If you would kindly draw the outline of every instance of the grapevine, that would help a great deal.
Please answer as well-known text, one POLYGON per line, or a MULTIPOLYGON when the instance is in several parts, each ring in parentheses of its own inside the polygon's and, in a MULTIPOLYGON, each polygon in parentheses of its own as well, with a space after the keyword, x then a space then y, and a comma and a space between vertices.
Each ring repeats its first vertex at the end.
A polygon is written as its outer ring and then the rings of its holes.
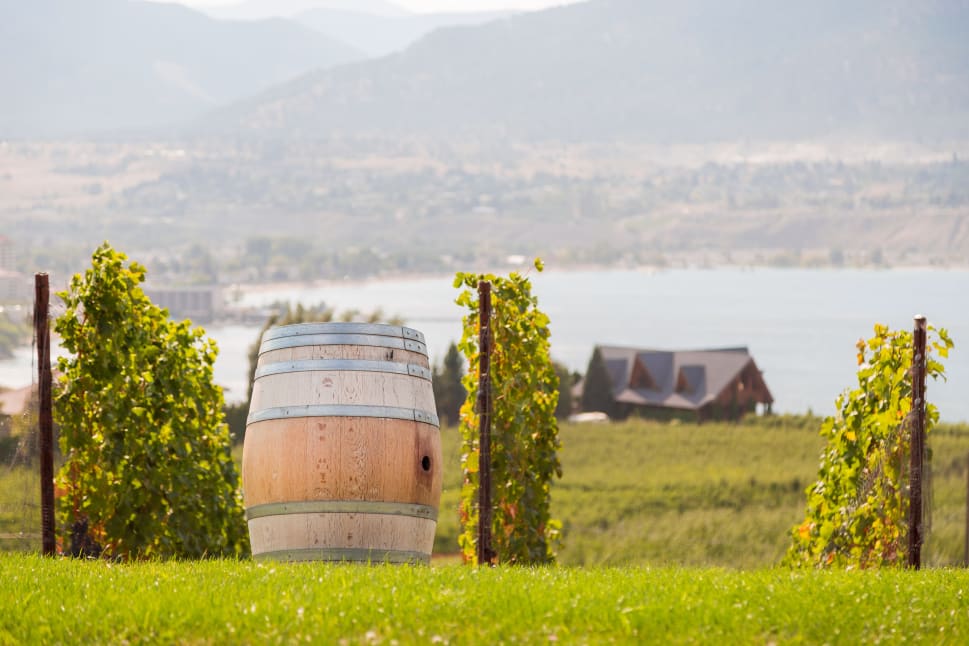
MULTIPOLYGON (((821 456, 818 480, 807 489, 807 511, 805 520, 792 529, 792 545, 785 560, 796 566, 850 566, 866 568, 904 565, 906 558, 907 517, 909 502, 907 493, 911 430, 914 417, 911 398, 911 373, 914 337, 910 332, 889 330, 886 326, 876 325, 872 339, 858 341, 858 387, 841 394, 837 401, 838 415, 825 419, 820 434, 828 441, 821 456)), ((936 330, 930 326, 926 375, 934 380, 944 377, 944 366, 932 354, 945 359, 953 344, 945 329, 936 330)), ((938 421, 940 413, 932 403, 926 405, 926 436, 938 421)))
MULTIPOLYGON (((491 363, 493 409, 492 413, 493 547, 500 562, 523 564, 549 563, 555 560, 555 547, 560 538, 561 524, 550 516, 551 480, 563 474, 557 453, 560 446, 555 412, 558 399, 558 380, 549 353, 549 318, 538 307, 527 276, 514 271, 507 278, 488 274, 458 273, 453 284, 457 288, 466 287, 455 301, 467 310, 459 349, 468 360, 469 370, 462 380, 468 395, 461 409, 460 431, 463 439, 462 466, 464 477, 460 507, 462 530, 459 541, 465 561, 475 562, 476 552, 478 465, 478 412, 476 408, 479 375, 478 320, 479 305, 475 289, 480 281, 492 282, 493 321, 493 351, 491 363)), ((535 268, 542 271, 541 260, 535 260, 535 268)))
POLYGON ((61 522, 73 535, 74 550, 88 553, 104 551, 105 556, 127 558, 196 558, 205 556, 240 555, 248 550, 238 474, 230 453, 230 440, 223 416, 223 394, 213 382, 213 366, 218 348, 188 321, 172 322, 166 311, 152 304, 139 286, 145 279, 145 268, 104 244, 94 252, 91 269, 72 278, 69 289, 59 294, 67 307, 54 326, 70 356, 59 358, 60 386, 53 410, 61 431, 60 442, 66 460, 57 478, 61 522))

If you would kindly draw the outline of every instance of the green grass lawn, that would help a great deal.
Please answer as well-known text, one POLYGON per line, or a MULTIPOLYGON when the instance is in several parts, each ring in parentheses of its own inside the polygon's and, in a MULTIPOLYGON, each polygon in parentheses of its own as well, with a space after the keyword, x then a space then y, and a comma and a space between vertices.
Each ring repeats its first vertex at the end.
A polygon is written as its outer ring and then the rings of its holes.
POLYGON ((746 571, 694 568, 494 568, 275 564, 220 561, 116 564, 7 554, 0 557, 0 643, 294 643, 302 641, 327 644, 426 643, 484 644, 503 643, 709 643, 713 644, 826 643, 969 643, 969 571, 942 569, 913 572, 793 572, 781 569, 746 571))

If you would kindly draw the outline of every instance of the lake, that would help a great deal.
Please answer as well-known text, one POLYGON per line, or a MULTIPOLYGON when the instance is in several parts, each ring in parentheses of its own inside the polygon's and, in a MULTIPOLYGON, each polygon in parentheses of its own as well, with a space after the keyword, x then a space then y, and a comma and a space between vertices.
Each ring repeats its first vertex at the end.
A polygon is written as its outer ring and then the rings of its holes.
MULTIPOLYGON (((875 322, 912 330, 914 314, 926 314, 930 324, 948 329, 957 346, 946 362, 949 383, 928 383, 928 398, 939 406, 944 420, 969 420, 969 271, 924 269, 861 270, 855 269, 828 270, 719 268, 658 271, 531 271, 534 293, 551 320, 552 357, 583 373, 595 344, 625 345, 658 349, 685 349, 747 345, 771 390, 777 412, 833 413, 836 395, 853 384, 856 367, 854 343, 870 336, 875 322)), ((241 305, 264 305, 281 299, 311 305, 323 302, 339 311, 353 308, 366 312, 379 308, 388 315, 396 315, 426 335, 432 361, 440 361, 450 341, 460 338, 462 310, 453 302, 457 295, 450 277, 355 282, 336 282, 315 286, 249 290, 242 294, 241 305)), ((258 328, 247 326, 210 327, 209 331, 221 347, 215 373, 230 402, 244 398, 246 390, 248 346, 256 339, 258 328)), ((30 382, 30 353, 28 348, 17 359, 0 362, 0 384, 19 385, 30 382)))

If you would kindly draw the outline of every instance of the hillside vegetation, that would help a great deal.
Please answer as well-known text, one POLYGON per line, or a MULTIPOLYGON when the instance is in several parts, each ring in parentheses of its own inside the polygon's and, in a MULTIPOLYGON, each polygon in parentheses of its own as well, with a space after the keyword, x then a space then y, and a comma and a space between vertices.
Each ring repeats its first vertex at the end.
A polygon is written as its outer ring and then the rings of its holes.
POLYGON ((79 271, 95 246, 107 238, 147 262, 154 280, 176 284, 193 278, 201 264, 209 264, 210 281, 311 280, 425 273, 447 273, 472 267, 500 267, 508 255, 541 256, 554 267, 730 264, 798 266, 966 264, 969 253, 969 164, 964 156, 917 148, 878 149, 893 161, 864 161, 865 147, 827 151, 852 156, 854 161, 825 160, 825 145, 807 151, 727 145, 693 150, 627 146, 604 150, 595 147, 523 146, 508 142, 462 148, 417 141, 328 141, 223 145, 221 141, 127 143, 0 143, 0 228, 22 247, 23 270, 79 271), (256 243, 278 247, 276 258, 252 258, 256 243), (802 152, 815 160, 798 160, 802 152))

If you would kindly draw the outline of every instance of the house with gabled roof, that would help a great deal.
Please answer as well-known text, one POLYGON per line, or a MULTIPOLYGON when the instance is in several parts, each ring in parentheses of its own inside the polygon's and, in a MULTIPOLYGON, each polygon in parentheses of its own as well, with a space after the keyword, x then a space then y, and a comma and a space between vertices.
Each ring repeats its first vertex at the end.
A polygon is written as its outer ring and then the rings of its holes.
POLYGON ((632 414, 662 419, 735 420, 761 406, 765 412, 770 412, 773 398, 758 367, 746 347, 705 350, 671 351, 596 345, 585 377, 576 389, 584 411, 602 410, 614 419, 622 419, 632 414))

